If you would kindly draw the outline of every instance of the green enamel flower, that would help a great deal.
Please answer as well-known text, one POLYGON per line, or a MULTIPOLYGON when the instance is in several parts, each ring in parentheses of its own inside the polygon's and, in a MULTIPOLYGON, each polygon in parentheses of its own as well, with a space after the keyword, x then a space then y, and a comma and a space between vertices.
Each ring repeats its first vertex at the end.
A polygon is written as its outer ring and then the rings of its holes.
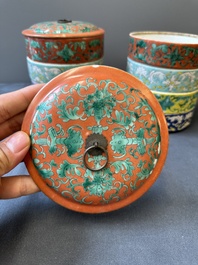
POLYGON ((68 134, 69 134, 67 138, 65 138, 63 142, 64 142, 64 143, 67 147, 67 153, 69 157, 70 157, 77 152, 78 152, 78 151, 82 146, 84 142, 81 135, 80 131, 76 131, 71 129, 70 127, 68 130, 68 134))
POLYGON ((80 167, 78 164, 72 164, 65 160, 64 160, 62 164, 61 164, 59 169, 57 171, 59 177, 62 178, 64 178, 68 175, 66 174, 70 174, 76 176, 76 175, 79 176, 81 175, 81 173, 79 169, 77 168, 80 167))
POLYGON ((121 131, 116 134, 114 134, 110 143, 112 147, 112 151, 113 149, 114 153, 118 153, 124 155, 126 152, 126 147, 128 143, 128 139, 126 138, 125 133, 124 131, 121 131))
POLYGON ((98 124, 102 118, 106 117, 110 118, 114 106, 115 108, 116 104, 116 100, 106 89, 102 90, 100 90, 96 89, 96 92, 87 96, 87 98, 83 101, 85 112, 87 115, 88 116, 94 116, 97 122, 98 124))
POLYGON ((92 175, 91 171, 89 171, 91 175, 91 178, 87 176, 90 174, 87 171, 86 174, 86 178, 84 183, 83 184, 85 191, 89 191, 90 193, 90 195, 103 196, 104 196, 105 192, 112 189, 113 180, 114 180, 112 172, 108 169, 106 169, 103 171, 96 172, 92 175))
POLYGON ((66 44, 63 49, 63 50, 57 52, 57 55, 63 58, 64 60, 64 61, 68 62, 73 57, 75 53, 69 48, 67 44, 66 44))

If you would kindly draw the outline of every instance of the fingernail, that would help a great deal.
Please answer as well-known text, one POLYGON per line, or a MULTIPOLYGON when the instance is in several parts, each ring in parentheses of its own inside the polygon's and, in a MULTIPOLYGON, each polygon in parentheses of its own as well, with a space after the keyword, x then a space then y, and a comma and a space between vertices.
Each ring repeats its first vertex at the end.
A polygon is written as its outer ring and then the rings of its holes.
POLYGON ((18 153, 22 151, 24 149, 28 147, 29 147, 30 141, 28 135, 24 132, 21 131, 17 132, 12 135, 5 140, 7 147, 13 153, 18 153))

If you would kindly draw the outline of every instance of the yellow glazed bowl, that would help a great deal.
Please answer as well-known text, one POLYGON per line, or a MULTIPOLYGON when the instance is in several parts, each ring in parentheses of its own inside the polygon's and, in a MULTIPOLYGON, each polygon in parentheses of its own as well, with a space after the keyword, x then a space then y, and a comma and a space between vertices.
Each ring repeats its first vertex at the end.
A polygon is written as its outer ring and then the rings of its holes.
POLYGON ((198 98, 198 90, 193 92, 187 93, 164 93, 160 92, 152 91, 155 96, 160 104, 162 108, 165 115, 168 126, 169 132, 176 132, 184 129, 188 127, 191 123, 193 115, 194 112, 197 104, 198 98))

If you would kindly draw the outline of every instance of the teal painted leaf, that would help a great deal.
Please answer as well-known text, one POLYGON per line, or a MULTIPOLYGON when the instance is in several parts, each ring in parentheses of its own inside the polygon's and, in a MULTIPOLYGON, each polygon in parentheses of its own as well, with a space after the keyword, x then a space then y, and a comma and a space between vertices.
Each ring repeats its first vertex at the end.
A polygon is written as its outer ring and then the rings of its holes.
POLYGON ((90 28, 85 26, 82 30, 82 32, 90 32, 92 30, 90 28))
POLYGON ((131 42, 129 43, 133 45, 134 43, 134 38, 130 38, 129 42, 131 42))
POLYGON ((50 102, 43 102, 39 105, 37 105, 39 106, 35 109, 42 114, 44 114, 44 113, 49 111, 51 108, 52 106, 48 103, 50 102))
POLYGON ((62 164, 61 163, 59 170, 58 168, 57 172, 60 178, 62 178, 66 177, 67 172, 68 174, 80 176, 81 174, 80 170, 78 170, 78 166, 79 168, 80 166, 76 164, 70 164, 68 161, 64 160, 62 164))
POLYGON ((61 103, 61 104, 57 106, 60 111, 58 111, 59 117, 65 122, 66 122, 70 120, 76 120, 80 118, 79 115, 77 115, 78 110, 79 112, 79 107, 69 108, 67 109, 66 107, 67 105, 65 101, 63 99, 61 103))
POLYGON ((166 45, 162 45, 158 47, 161 48, 161 49, 163 53, 167 53, 168 51, 168 46, 166 45))
POLYGON ((171 63, 171 66, 174 66, 178 60, 179 62, 185 58, 179 54, 178 48, 177 48, 169 54, 164 55, 164 58, 170 59, 171 63))
POLYGON ((191 53, 195 56, 198 55, 198 48, 196 48, 184 47, 185 52, 185 56, 189 56, 191 53))
POLYGON ((136 43, 137 47, 144 48, 147 46, 145 41, 141 40, 136 42, 138 43, 137 44, 136 43))
POLYGON ((92 52, 90 56, 90 60, 97 59, 101 58, 100 57, 101 50, 100 52, 100 50, 98 51, 92 52))
POLYGON ((52 175, 53 177, 53 171, 52 173, 51 169, 39 169, 39 172, 41 176, 45 179, 47 178, 51 178, 52 175))
POLYGON ((93 132, 94 133, 102 134, 103 131, 106 130, 104 131, 108 130, 108 126, 103 126, 105 127, 98 125, 100 126, 91 126, 87 127, 88 129, 89 130, 93 132))
POLYGON ((134 167, 132 163, 129 159, 128 157, 127 159, 122 161, 122 160, 117 161, 113 163, 112 162, 112 166, 116 167, 115 168, 115 173, 119 173, 121 171, 126 170, 127 174, 130 176, 134 175, 133 174, 134 167))
POLYGON ((54 42, 46 42, 45 45, 47 49, 48 50, 53 49, 51 48, 55 47, 54 42))
POLYGON ((33 41, 30 42, 30 46, 34 48, 40 48, 40 44, 36 41, 31 40, 33 41))
POLYGON ((37 132, 38 136, 39 136, 43 135, 46 131, 46 126, 45 125, 41 125, 41 128, 42 126, 43 130, 38 130, 37 132))
POLYGON ((89 42, 89 46, 92 47, 100 46, 100 40, 98 39, 94 39, 96 40, 93 40, 89 42))
POLYGON ((144 162, 141 160, 140 160, 137 166, 139 168, 143 167, 146 162, 144 160, 144 162))
POLYGON ((129 124, 131 126, 133 126, 133 124, 136 119, 137 118, 134 118, 131 114, 130 117, 125 115, 122 111, 119 111, 117 110, 115 111, 116 119, 112 118, 113 123, 116 123, 122 125, 127 128, 129 128, 129 124))
POLYGON ((56 160, 51 160, 50 162, 50 166, 53 167, 57 167, 58 166, 56 162, 54 161, 56 160))
POLYGON ((145 61, 145 55, 143 54, 137 54, 136 53, 135 58, 142 61, 145 61))
POLYGON ((75 50, 79 49, 78 48, 78 46, 81 50, 85 50, 86 48, 86 42, 84 41, 80 42, 74 42, 73 45, 75 50))

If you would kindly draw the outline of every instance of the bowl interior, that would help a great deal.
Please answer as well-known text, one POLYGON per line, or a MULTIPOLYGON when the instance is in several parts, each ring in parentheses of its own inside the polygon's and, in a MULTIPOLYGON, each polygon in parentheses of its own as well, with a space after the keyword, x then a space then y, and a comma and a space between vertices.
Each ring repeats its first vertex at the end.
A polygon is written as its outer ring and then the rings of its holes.
POLYGON ((157 41, 171 43, 190 44, 198 44, 198 35, 188 34, 181 33, 167 32, 135 32, 137 33, 132 33, 131 36, 139 38, 144 40, 157 41))

